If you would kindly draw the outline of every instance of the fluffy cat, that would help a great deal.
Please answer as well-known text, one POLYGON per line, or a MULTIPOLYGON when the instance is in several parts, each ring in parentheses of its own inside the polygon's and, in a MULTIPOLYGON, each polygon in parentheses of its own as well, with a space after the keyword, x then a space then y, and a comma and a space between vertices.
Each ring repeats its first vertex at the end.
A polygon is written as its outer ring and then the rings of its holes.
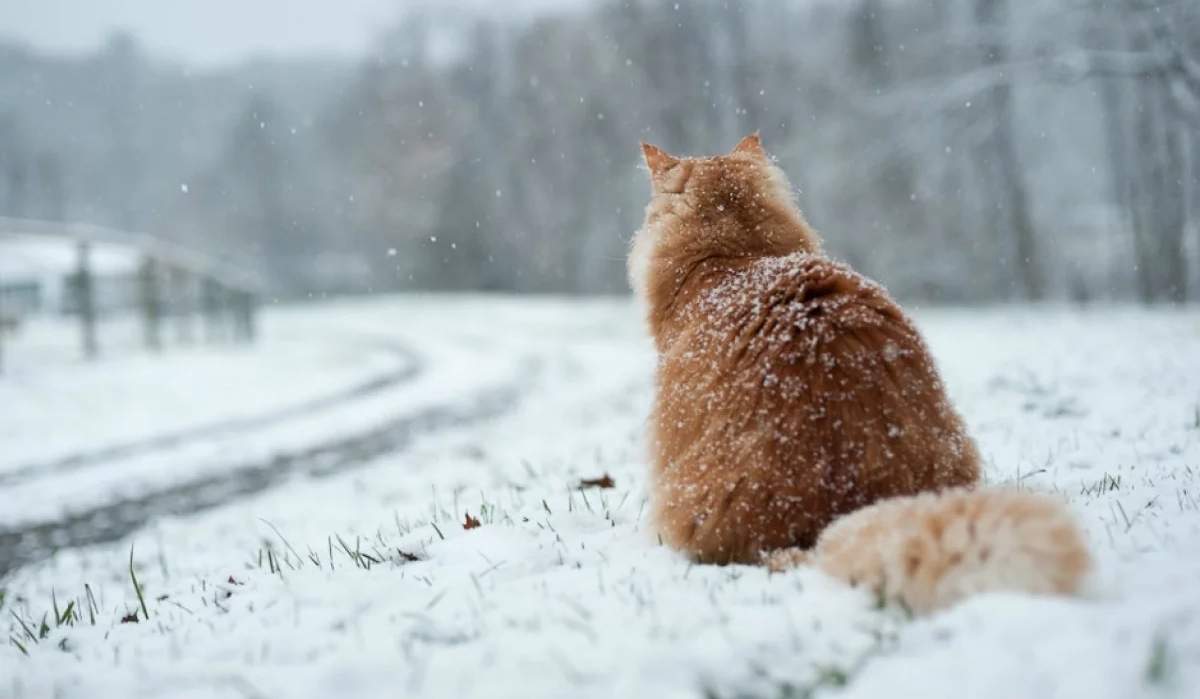
MULTIPOLYGON (((819 240, 794 203, 786 176, 771 162, 756 133, 744 139, 726 156, 678 159, 647 143, 642 146, 653 189, 644 224, 635 236, 629 258, 630 280, 643 304, 658 354, 657 391, 651 422, 653 516, 664 542, 705 563, 755 563, 774 553, 774 567, 799 558, 838 517, 860 510, 858 517, 903 520, 931 516, 939 507, 863 508, 878 501, 976 484, 980 473, 977 449, 949 402, 929 352, 915 327, 882 287, 823 255, 819 240)), ((868 576, 831 553, 818 557, 834 575, 865 582, 868 576)), ((872 547, 855 538, 854 550, 873 551, 892 544, 880 536, 872 547)), ((1055 508, 1030 507, 1034 517, 1055 508)), ((986 493, 964 497, 989 500, 986 493)))

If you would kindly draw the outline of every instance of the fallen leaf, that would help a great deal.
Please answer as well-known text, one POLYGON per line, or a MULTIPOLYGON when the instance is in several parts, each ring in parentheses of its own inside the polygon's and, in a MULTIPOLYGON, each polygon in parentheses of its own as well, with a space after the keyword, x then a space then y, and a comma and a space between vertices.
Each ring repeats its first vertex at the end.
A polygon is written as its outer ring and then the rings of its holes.
POLYGON ((462 527, 467 530, 476 528, 481 526, 481 522, 477 519, 473 517, 468 513, 465 513, 465 521, 462 527))
POLYGON ((602 477, 586 479, 581 480, 578 487, 581 489, 592 488, 602 488, 607 489, 615 487, 615 483, 609 474, 605 473, 602 477))

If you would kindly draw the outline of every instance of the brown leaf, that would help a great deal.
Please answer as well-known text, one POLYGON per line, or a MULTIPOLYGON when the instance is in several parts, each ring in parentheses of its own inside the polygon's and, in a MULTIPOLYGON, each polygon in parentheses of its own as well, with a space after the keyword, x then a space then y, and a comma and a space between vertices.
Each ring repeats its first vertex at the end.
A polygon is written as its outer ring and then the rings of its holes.
POLYGON ((136 609, 135 611, 126 615, 121 618, 120 623, 139 623, 138 615, 136 609))
POLYGON ((600 488, 607 489, 615 487, 615 483, 609 474, 605 473, 604 475, 598 478, 582 479, 579 484, 579 489, 594 488, 600 488))
POLYGON ((476 528, 481 526, 481 522, 477 519, 473 517, 468 513, 465 513, 465 521, 462 527, 467 530, 476 528))

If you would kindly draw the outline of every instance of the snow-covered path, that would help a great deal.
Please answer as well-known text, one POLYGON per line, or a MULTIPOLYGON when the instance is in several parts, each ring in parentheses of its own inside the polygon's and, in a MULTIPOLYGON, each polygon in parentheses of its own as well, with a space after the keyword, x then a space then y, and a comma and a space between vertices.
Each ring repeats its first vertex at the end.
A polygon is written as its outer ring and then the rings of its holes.
MULTIPOLYGON (((1200 681, 1200 320, 1196 312, 1124 309, 947 311, 916 313, 985 456, 989 481, 1061 493, 1079 512, 1097 554, 1099 568, 1088 600, 1055 600, 987 595, 916 622, 807 570, 771 577, 759 568, 693 566, 659 545, 647 531, 640 435, 649 399, 652 358, 632 306, 627 303, 413 298, 321 306, 302 315, 324 337, 335 331, 385 337, 411 349, 423 372, 363 401, 340 418, 299 420, 275 437, 240 438, 217 451, 179 457, 187 474, 226 473, 229 448, 250 455, 308 448, 448 404, 471 410, 488 391, 512 388, 505 404, 468 422, 421 425, 392 448, 362 454, 349 469, 298 469, 267 487, 186 516, 156 518, 120 540, 61 552, 0 581, 10 645, 0 652, 0 696, 385 696, 784 697, 809 695, 961 697, 1077 697, 1190 696, 1200 681), (129 571, 130 549, 150 620, 144 618, 129 571), (606 475, 615 488, 579 490, 579 481, 606 475)), ((80 496, 77 478, 11 499, 7 484, 1 522, 44 522, 65 507, 88 508, 116 494, 150 492, 186 479, 165 464, 129 461, 80 496)))
MULTIPOLYGON (((207 371, 189 372, 186 357, 169 356, 164 364, 181 372, 169 388, 137 382, 146 373, 163 373, 164 367, 152 359, 132 364, 134 376, 122 381, 121 370, 101 364, 73 372, 102 375, 104 380, 61 388, 67 401, 43 400, 47 403, 93 404, 111 399, 113 386, 142 391, 99 414, 97 422, 128 432, 130 423, 152 433, 138 440, 100 446, 48 462, 37 462, 0 472, 5 496, 23 505, 0 511, 0 573, 43 556, 54 548, 109 541, 129 533, 163 514, 188 514, 268 489, 298 474, 320 475, 358 466, 381 454, 397 451, 416 433, 469 422, 500 412, 520 394, 537 361, 519 352, 485 356, 457 341, 440 343, 441 333, 431 338, 405 338, 403 332, 355 329, 355 310, 335 306, 300 312, 283 312, 277 324, 283 337, 256 353, 224 349, 224 362, 208 360, 207 371), (329 393, 299 400, 295 385, 322 371, 331 357, 359 357, 370 373, 361 379, 349 371, 331 372, 355 382, 327 389, 329 393), (143 420, 114 421, 114 414, 136 410, 143 394, 159 409, 143 420), (235 413, 234 418, 196 423, 223 409, 235 413), (249 395, 268 408, 249 413, 246 403, 249 395), (252 371, 282 364, 293 371, 268 371, 264 377, 252 371), (279 405, 270 393, 292 396, 292 405, 279 405), (230 372, 238 381, 234 395, 228 393, 230 372), (192 422, 180 423, 179 406, 192 422), (376 357, 381 350, 391 354, 389 362, 376 357), (326 349, 325 363, 312 359, 326 349), (421 353, 406 348, 419 341, 421 353)), ((4 386, 8 405, 21 406, 55 393, 42 374, 17 374, 14 385, 4 386)), ((33 434, 61 429, 51 413, 33 434)), ((38 411, 14 411, 14 423, 28 423, 38 411)), ((384 311, 374 321, 386 320, 384 311)))

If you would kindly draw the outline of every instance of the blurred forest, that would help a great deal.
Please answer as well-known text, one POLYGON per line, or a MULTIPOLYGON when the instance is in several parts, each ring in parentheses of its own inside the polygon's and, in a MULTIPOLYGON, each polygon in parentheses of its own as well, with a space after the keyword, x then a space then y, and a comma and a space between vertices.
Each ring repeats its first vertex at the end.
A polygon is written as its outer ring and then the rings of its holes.
POLYGON ((649 194, 637 141, 646 139, 682 155, 724 151, 755 128, 797 186, 802 207, 833 253, 883 282, 902 298, 949 302, 1112 299, 1169 302, 1200 299, 1200 4, 1192 0, 846 0, 652 2, 601 0, 540 17, 504 20, 427 7, 400 15, 361 63, 319 59, 263 59, 202 71, 147 55, 134 36, 116 35, 92 54, 66 57, 0 44, 0 215, 90 222, 146 232, 233 255, 265 271, 281 295, 417 289, 587 293, 624 291, 624 253, 649 194))

